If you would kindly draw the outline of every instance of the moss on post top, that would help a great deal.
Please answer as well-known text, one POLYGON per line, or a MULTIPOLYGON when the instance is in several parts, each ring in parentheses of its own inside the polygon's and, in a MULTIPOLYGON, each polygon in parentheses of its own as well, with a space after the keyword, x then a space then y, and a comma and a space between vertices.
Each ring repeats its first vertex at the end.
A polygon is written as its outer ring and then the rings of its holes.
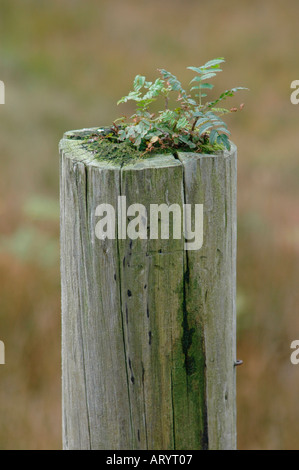
MULTIPOLYGON (((71 158, 93 166, 106 166, 116 168, 126 166, 141 168, 149 166, 161 166, 162 162, 170 164, 170 161, 174 160, 173 154, 169 153, 161 154, 161 152, 153 154, 142 154, 142 152, 136 149, 131 145, 125 142, 116 143, 112 142, 107 139, 98 140, 99 132, 99 128, 94 127, 92 128, 85 128, 77 130, 72 130, 65 132, 63 138, 60 143, 60 150, 67 154, 71 158)), ((105 133, 105 128, 102 132, 105 133)))
POLYGON ((93 127, 91 128, 84 128, 65 132, 59 146, 60 152, 64 152, 67 157, 87 165, 104 168, 125 168, 138 170, 148 168, 162 168, 166 166, 178 166, 182 164, 187 160, 197 160, 203 158, 226 158, 236 152, 236 147, 231 141, 231 151, 226 150, 220 151, 214 154, 208 154, 183 151, 174 152, 166 149, 163 153, 160 148, 153 152, 144 153, 138 150, 126 142, 122 142, 114 143, 107 139, 98 140, 99 130, 104 133, 110 129, 93 127))

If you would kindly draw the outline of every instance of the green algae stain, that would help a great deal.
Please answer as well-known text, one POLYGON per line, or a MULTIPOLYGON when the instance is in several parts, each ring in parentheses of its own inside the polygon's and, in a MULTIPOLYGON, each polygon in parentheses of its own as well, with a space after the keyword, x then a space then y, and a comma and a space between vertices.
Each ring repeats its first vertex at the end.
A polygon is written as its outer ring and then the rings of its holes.
POLYGON ((202 316, 202 308, 201 291, 198 279, 194 279, 194 270, 191 261, 185 264, 183 280, 178 290, 180 300, 177 320, 181 327, 180 341, 176 343, 173 353, 173 376, 172 389, 174 415, 175 449, 208 449, 206 390, 206 378, 204 332, 204 326, 202 316))

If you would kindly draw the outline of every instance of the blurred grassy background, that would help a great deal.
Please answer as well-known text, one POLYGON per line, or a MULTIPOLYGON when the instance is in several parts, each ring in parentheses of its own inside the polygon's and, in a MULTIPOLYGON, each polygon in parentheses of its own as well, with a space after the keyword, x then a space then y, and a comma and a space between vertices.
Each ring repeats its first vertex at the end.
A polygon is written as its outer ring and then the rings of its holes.
POLYGON ((231 115, 229 122, 233 139, 238 147, 238 355, 245 363, 238 371, 238 449, 299 449, 299 370, 289 362, 291 340, 299 338, 299 233, 298 108, 290 103, 290 82, 299 78, 298 55, 299 32, 298 27, 299 4, 294 0, 259 1, 251 0, 236 1, 154 0, 101 1, 57 0, 0 0, 0 78, 6 84, 6 105, 0 107, 0 145, 1 167, 0 207, 0 338, 6 345, 6 365, 0 367, 0 449, 61 449, 59 234, 58 179, 58 144, 63 132, 70 129, 109 124, 125 110, 116 107, 116 101, 130 89, 133 78, 139 73, 155 79, 157 67, 166 68, 187 83, 191 77, 187 65, 200 65, 212 58, 222 56, 226 58, 224 70, 215 83, 218 91, 240 85, 249 87, 251 91, 230 100, 232 105, 245 101, 244 112, 231 115))

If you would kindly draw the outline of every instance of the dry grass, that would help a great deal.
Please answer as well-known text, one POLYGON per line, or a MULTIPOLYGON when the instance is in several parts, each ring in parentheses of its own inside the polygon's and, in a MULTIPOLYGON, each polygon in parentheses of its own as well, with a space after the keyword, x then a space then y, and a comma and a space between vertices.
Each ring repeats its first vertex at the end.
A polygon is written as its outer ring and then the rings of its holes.
POLYGON ((299 111, 289 100, 291 80, 298 79, 297 54, 299 4, 294 0, 267 2, 230 0, 223 2, 213 0, 204 3, 193 0, 137 1, 53 0, 49 2, 33 0, 1 0, 1 78, 6 84, 6 105, 0 108, 1 133, 0 138, 1 164, 0 208, 0 337, 6 344, 7 365, 0 368, 0 449, 60 449, 60 304, 58 250, 58 220, 49 212, 47 221, 48 204, 35 215, 25 210, 29 198, 58 200, 58 142, 64 130, 109 123, 122 112, 114 103, 130 89, 133 78, 138 72, 154 79, 156 67, 164 67, 186 80, 191 78, 186 66, 200 64, 213 57, 224 56, 227 62, 220 80, 222 88, 239 85, 248 86, 252 91, 241 96, 247 105, 242 113, 232 116, 230 126, 239 149, 239 187, 238 290, 239 312, 238 355, 246 364, 238 370, 238 423, 239 449, 299 449, 297 396, 299 367, 291 366, 289 359, 291 341, 299 337, 298 293, 299 223, 298 200, 299 193, 297 128, 299 111))

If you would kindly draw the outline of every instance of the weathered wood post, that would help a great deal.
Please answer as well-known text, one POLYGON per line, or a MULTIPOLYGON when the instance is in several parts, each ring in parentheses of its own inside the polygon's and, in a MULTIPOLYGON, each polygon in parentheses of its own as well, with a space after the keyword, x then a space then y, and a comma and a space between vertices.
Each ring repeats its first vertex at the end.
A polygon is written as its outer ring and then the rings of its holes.
POLYGON ((86 130, 66 132, 60 144, 61 162, 61 235, 63 435, 65 449, 139 449, 160 450, 236 449, 235 342, 236 225, 236 147, 217 155, 184 154, 155 156, 128 164, 100 161, 81 143, 86 130), (170 219, 170 239, 151 238, 150 204, 177 204, 182 224, 184 204, 203 204, 203 243, 200 249, 187 250, 183 237, 173 238, 175 211, 170 219), (97 239, 96 228, 100 213, 95 209, 102 204, 110 204, 115 210, 115 238, 97 239), (143 213, 139 206, 139 230, 148 236, 141 238, 127 237, 125 224, 132 223, 137 231, 136 212, 126 211, 132 204, 141 204, 147 210, 143 213))

